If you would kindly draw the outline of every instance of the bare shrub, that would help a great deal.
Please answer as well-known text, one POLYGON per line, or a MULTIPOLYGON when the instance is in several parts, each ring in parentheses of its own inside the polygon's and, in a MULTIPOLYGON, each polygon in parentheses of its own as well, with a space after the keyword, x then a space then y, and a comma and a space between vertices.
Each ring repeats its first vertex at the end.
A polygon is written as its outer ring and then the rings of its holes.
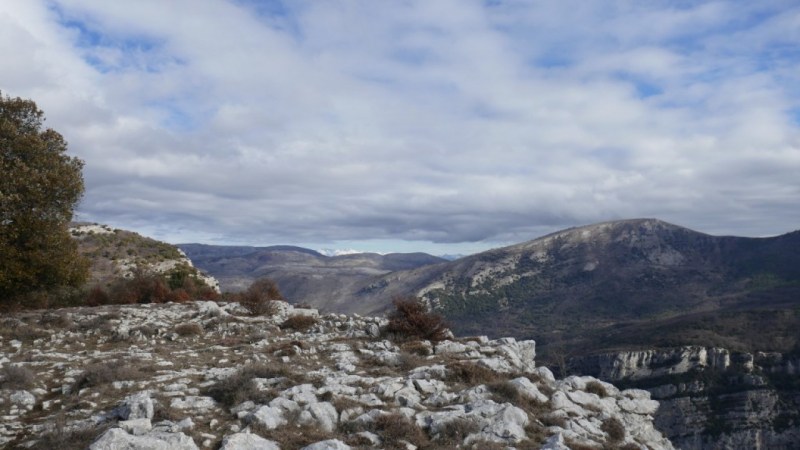
POLYGON ((432 354, 433 350, 430 344, 423 342, 419 340, 415 340, 404 343, 401 348, 411 354, 422 356, 428 356, 432 354))
POLYGON ((76 379, 71 388, 71 392, 77 394, 81 389, 99 386, 112 383, 116 381, 133 381, 142 379, 148 377, 148 369, 140 363, 136 362, 129 362, 122 364, 118 362, 106 362, 90 364, 76 379))
POLYGON ((108 292, 101 286, 93 286, 89 291, 86 297, 85 304, 92 307, 96 306, 112 304, 111 299, 108 292))
POLYGON ((59 450, 83 450, 89 448, 93 441, 109 428, 111 425, 99 425, 95 427, 82 426, 76 427, 66 427, 63 418, 55 422, 50 430, 40 434, 32 445, 18 446, 11 446, 12 449, 17 448, 25 448, 29 450, 51 450, 56 448, 59 450))
POLYGON ((418 447, 426 447, 429 443, 428 437, 418 425, 405 416, 397 413, 392 413, 377 417, 372 424, 372 431, 379 435, 382 439, 384 448, 391 449, 406 449, 407 447, 402 441, 408 442, 418 447))
POLYGON ((318 319, 312 316, 302 315, 297 315, 287 318, 280 326, 281 329, 289 329, 302 332, 306 331, 318 323, 318 319))
POLYGON ((436 435, 435 440, 438 444, 445 444, 453 448, 461 446, 465 438, 469 435, 478 431, 480 428, 476 422, 465 418, 459 418, 447 422, 440 428, 440 432, 436 435))
POLYGON ((587 383, 586 382, 586 386, 585 390, 586 392, 595 394, 602 398, 606 397, 609 395, 605 387, 601 382, 597 381, 591 381, 587 383))
POLYGON ((625 437, 625 428, 621 421, 614 417, 612 417, 602 422, 601 430, 608 434, 608 440, 613 443, 621 442, 625 437))
POLYGON ((26 390, 34 386, 36 376, 34 372, 27 368, 22 366, 12 366, 8 365, 0 369, 0 389, 7 389, 26 390))
POLYGON ((406 339, 413 338, 430 340, 435 343, 443 340, 447 338, 449 330, 442 316, 428 311, 426 305, 419 299, 415 297, 398 297, 393 300, 395 310, 389 316, 389 322, 385 331, 406 339))
POLYGON ((332 439, 338 437, 333 433, 327 432, 318 427, 309 425, 301 426, 293 426, 281 427, 277 429, 270 429, 255 421, 249 426, 252 432, 266 439, 272 440, 278 443, 280 448, 285 449, 300 449, 316 442, 332 439))
POLYGON ((458 362, 449 366, 447 369, 446 381, 454 382, 458 382, 470 385, 485 384, 496 382, 500 380, 501 375, 487 368, 471 363, 458 362))
POLYGON ((499 403, 507 402, 521 408, 526 411, 537 415, 543 410, 543 406, 535 400, 523 394, 514 384, 506 380, 504 381, 491 382, 487 386, 492 393, 495 401, 499 403))
POLYGON ((43 314, 39 321, 40 325, 48 327, 54 327, 64 329, 70 328, 74 326, 74 323, 67 314, 61 313, 55 313, 49 312, 43 314))
POLYGON ((258 403, 265 404, 274 399, 275 393, 270 391, 260 391, 252 381, 255 378, 286 378, 285 382, 274 387, 277 388, 287 388, 305 381, 305 377, 290 371, 286 366, 280 365, 252 364, 244 367, 229 377, 218 381, 207 388, 206 394, 224 406, 231 407, 248 400, 258 403))
POLYGON ((181 336, 194 336, 203 334, 203 327, 198 323, 193 322, 189 323, 184 323, 177 325, 174 329, 175 333, 181 336))

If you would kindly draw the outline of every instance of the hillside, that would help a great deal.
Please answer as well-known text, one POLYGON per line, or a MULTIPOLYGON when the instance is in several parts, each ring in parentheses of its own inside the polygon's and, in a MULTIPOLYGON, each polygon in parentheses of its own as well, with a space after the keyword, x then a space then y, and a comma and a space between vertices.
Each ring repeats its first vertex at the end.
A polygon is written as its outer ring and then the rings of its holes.
POLYGON ((565 230, 523 243, 480 253, 453 261, 424 265, 408 270, 396 270, 370 261, 370 256, 353 255, 356 259, 329 260, 300 250, 252 252, 245 258, 213 258, 214 265, 199 257, 197 265, 220 277, 234 279, 242 269, 237 265, 247 261, 248 273, 275 277, 292 300, 332 311, 363 314, 379 314, 388 309, 393 295, 422 295, 447 316, 457 333, 534 338, 549 357, 550 350, 583 353, 605 350, 684 345, 719 345, 739 351, 791 351, 798 342, 790 331, 800 327, 800 231, 769 238, 720 237, 704 234, 654 219, 637 219, 603 223, 565 230))
POLYGON ((134 271, 142 270, 165 274, 169 274, 175 271, 182 271, 219 292, 219 284, 217 280, 195 268, 192 261, 177 247, 171 244, 145 237, 133 232, 120 229, 114 229, 106 225, 86 223, 76 223, 71 225, 70 232, 78 244, 78 252, 90 260, 90 275, 88 284, 106 286, 119 278, 131 277, 134 271))
POLYGON ((360 287, 364 281, 386 274, 445 262, 446 260, 423 253, 397 253, 382 255, 371 253, 360 253, 329 257, 312 250, 294 246, 249 247, 219 246, 196 244, 179 244, 180 248, 189 256, 196 265, 211 274, 220 281, 222 289, 226 291, 236 291, 243 290, 259 277, 269 277, 277 283, 284 296, 290 301, 310 304, 323 310, 345 312, 359 305, 353 305, 349 294, 360 287))
POLYGON ((644 390, 621 390, 590 377, 573 376, 557 381, 547 368, 535 366, 535 343, 508 338, 493 340, 483 337, 441 341, 435 348, 427 341, 393 342, 382 335, 385 319, 326 315, 276 302, 277 315, 269 317, 247 317, 236 303, 199 302, 75 308, 57 311, 31 311, 4 317, 0 325, 0 443, 7 449, 62 450, 160 449, 287 450, 409 449, 516 449, 613 448, 673 449, 672 444, 653 428, 652 413, 659 407, 644 390))

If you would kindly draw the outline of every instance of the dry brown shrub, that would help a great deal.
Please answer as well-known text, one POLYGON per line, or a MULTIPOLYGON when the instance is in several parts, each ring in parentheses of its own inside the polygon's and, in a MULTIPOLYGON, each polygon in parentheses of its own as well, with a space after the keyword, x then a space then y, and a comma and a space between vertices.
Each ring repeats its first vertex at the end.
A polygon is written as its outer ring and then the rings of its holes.
POLYGON ((29 369, 23 366, 14 366, 8 365, 0 368, 0 389, 6 389, 25 390, 30 389, 35 384, 36 374, 29 369))
POLYGON ((254 422, 249 426, 252 432, 264 438, 277 442, 282 449, 299 449, 314 443, 330 439, 333 439, 337 437, 335 433, 326 432, 318 427, 312 426, 286 426, 275 429, 270 429, 265 427, 258 422, 254 422))
POLYGON ((72 394, 77 394, 81 389, 99 386, 112 383, 116 381, 134 381, 146 378, 151 374, 152 369, 139 362, 133 361, 121 363, 118 361, 105 361, 91 364, 77 377, 71 388, 72 394))
POLYGON ((12 444, 5 448, 14 449, 41 450, 50 450, 54 449, 63 450, 84 450, 88 448, 94 440, 95 440, 111 426, 106 424, 93 427, 83 426, 79 427, 67 428, 64 423, 65 419, 58 419, 50 430, 40 434, 32 445, 16 445, 12 444))
POLYGON ((591 381, 587 383, 586 382, 586 386, 585 390, 586 392, 595 394, 602 398, 607 397, 608 393, 604 385, 598 381, 591 381))
POLYGON ((501 380, 502 375, 492 370, 476 364, 463 362, 458 362, 447 367, 446 381, 454 382, 458 382, 470 385, 494 383, 501 380))
POLYGON ((405 416, 397 413, 392 413, 378 416, 371 426, 372 430, 382 438, 384 448, 389 449, 405 449, 407 448, 403 441, 408 442, 418 447, 427 447, 430 441, 427 436, 418 425, 405 416))
POLYGON ((252 381, 255 378, 286 378, 285 382, 274 386, 276 389, 285 388, 303 383, 307 379, 301 374, 292 372, 284 365, 252 364, 244 367, 229 377, 218 381, 206 389, 206 394, 224 406, 231 407, 248 400, 258 403, 265 404, 272 400, 276 393, 272 391, 260 391, 252 381))
POLYGON ((111 299, 108 292, 101 286, 95 286, 90 289, 88 293, 85 301, 86 305, 91 307, 112 304, 111 299))
POLYGON ((302 315, 295 315, 286 319, 280 326, 281 329, 289 329, 297 331, 304 332, 314 326, 318 323, 318 319, 312 316, 302 315))
POLYGON ((63 313, 58 313, 48 312, 43 314, 39 321, 39 324, 48 327, 53 327, 65 329, 73 327, 74 323, 68 315, 63 313))
POLYGON ((202 326, 198 323, 194 322, 184 323, 177 325, 174 329, 175 333, 181 336, 191 336, 202 335, 204 331, 202 326))
POLYGON ((432 347, 423 342, 419 340, 414 340, 402 344, 401 348, 409 353, 421 356, 430 356, 433 352, 432 347))
POLYGON ((446 445, 451 448, 456 448, 462 445, 465 438, 471 434, 480 430, 479 425, 474 421, 464 418, 460 418, 446 422, 440 429, 440 433, 435 436, 435 443, 442 445, 446 445))
POLYGON ((398 337, 405 339, 425 339, 435 343, 443 340, 447 338, 449 329, 442 316, 428 311, 426 305, 419 299, 415 297, 396 297, 392 302, 396 309, 389 316, 389 322, 386 328, 386 332, 398 337))
POLYGON ((621 421, 614 417, 612 417, 602 422, 601 430, 608 434, 608 440, 612 443, 616 443, 622 441, 625 437, 625 428, 621 421))

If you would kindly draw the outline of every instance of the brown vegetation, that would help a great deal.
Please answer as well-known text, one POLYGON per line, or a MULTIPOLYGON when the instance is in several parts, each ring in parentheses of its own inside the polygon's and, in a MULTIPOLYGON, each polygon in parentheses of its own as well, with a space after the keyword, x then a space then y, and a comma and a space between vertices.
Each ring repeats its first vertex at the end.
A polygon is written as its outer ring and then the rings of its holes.
POLYGON ((434 343, 446 339, 448 335, 449 330, 442 316, 429 312, 423 301, 415 297, 398 297, 393 300, 395 310, 389 316, 389 322, 386 328, 387 332, 404 339, 427 339, 434 343))

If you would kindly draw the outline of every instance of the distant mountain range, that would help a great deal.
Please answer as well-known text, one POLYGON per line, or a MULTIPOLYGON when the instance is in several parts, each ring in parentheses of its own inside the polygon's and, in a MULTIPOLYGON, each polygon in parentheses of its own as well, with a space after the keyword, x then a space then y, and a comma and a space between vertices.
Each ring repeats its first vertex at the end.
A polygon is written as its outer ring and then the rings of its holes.
POLYGON ((188 255, 197 266, 213 274, 220 282, 223 291, 237 291, 245 289, 257 278, 268 277, 276 281, 283 295, 292 302, 309 304, 328 311, 360 310, 360 306, 350 302, 352 292, 356 291, 376 277, 387 274, 445 262, 447 260, 423 253, 394 253, 382 255, 374 253, 356 253, 333 256, 326 256, 314 250, 291 246, 247 247, 237 246, 219 246, 199 244, 178 244, 180 248, 188 255))
POLYGON ((258 275, 274 278, 288 299, 328 310, 364 314, 380 314, 388 309, 393 295, 420 295, 446 315, 457 333, 505 335, 537 339, 541 349, 555 351, 587 350, 693 344, 716 345, 745 350, 790 350, 798 341, 780 336, 795 336, 800 323, 800 231, 770 238, 721 237, 704 234, 654 219, 637 219, 602 223, 564 230, 527 242, 449 261, 426 254, 356 255, 325 257, 311 250, 294 247, 218 247, 193 244, 179 245, 198 266, 218 278, 224 288, 242 288, 258 275))

